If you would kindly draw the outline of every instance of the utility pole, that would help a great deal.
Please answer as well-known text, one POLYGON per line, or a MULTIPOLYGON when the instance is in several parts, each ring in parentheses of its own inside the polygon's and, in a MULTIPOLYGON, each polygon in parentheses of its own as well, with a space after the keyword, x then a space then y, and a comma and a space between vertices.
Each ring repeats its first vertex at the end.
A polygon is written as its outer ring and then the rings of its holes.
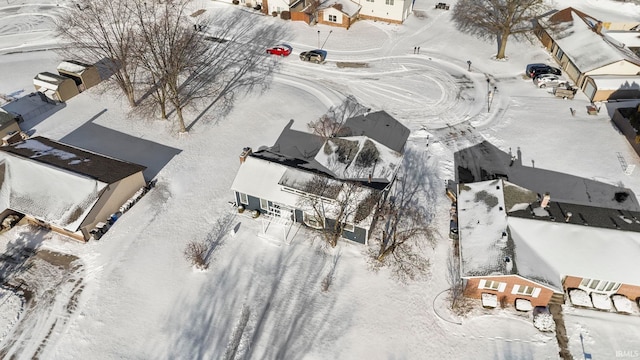
POLYGON ((323 46, 319 48, 322 49, 323 49, 325 44, 326 44, 327 41, 332 32, 332 30, 330 30, 328 35, 327 36, 327 37, 322 45, 323 46))
POLYGON ((490 112, 490 100, 491 96, 490 83, 490 79, 488 78, 486 79, 487 85, 487 102, 488 112, 490 112))
POLYGON ((320 30, 317 31, 318 39, 318 48, 320 48, 320 30))

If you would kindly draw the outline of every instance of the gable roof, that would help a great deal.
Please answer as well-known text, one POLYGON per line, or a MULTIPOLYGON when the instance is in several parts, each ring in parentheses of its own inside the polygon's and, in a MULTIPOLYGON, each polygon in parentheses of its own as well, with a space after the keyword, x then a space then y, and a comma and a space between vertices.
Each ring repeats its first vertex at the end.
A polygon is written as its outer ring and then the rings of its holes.
POLYGON ((350 0, 326 0, 319 5, 318 10, 322 10, 330 8, 333 8, 349 17, 353 17, 358 14, 362 6, 350 0))
POLYGON ((552 202, 545 208, 541 208, 534 192, 503 180, 498 179, 461 185, 458 200, 458 218, 460 241, 461 273, 463 277, 506 275, 517 275, 562 291, 562 277, 568 275, 640 285, 640 273, 635 269, 640 253, 640 212, 634 212, 580 205, 552 202), (617 259, 614 263, 603 266, 599 265, 603 259, 617 259))
POLYGON ((384 111, 378 111, 347 119, 344 125, 350 132, 351 136, 366 136, 395 151, 401 153, 403 150, 410 133, 410 130, 386 112, 384 111))
POLYGON ((143 171, 146 167, 109 157, 68 145, 46 138, 37 136, 5 147, 0 147, 0 151, 25 159, 52 166, 58 168, 108 184, 114 183, 138 172, 143 171))
POLYGON ((57 70, 80 75, 88 69, 92 67, 92 65, 87 64, 73 60, 66 60, 62 62, 57 66, 57 70))
POLYGON ((597 32, 597 27, 602 25, 600 21, 580 11, 569 7, 539 19, 540 24, 554 40, 581 72, 587 72, 611 64, 622 61, 631 63, 640 66, 640 59, 632 51, 618 43, 597 32))

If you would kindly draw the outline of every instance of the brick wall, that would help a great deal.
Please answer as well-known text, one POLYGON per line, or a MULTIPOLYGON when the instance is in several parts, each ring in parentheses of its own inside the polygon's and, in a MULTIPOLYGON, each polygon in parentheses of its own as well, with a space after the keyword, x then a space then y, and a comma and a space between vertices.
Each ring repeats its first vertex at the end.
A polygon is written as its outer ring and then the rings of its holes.
POLYGON ((513 275, 511 276, 492 276, 481 278, 474 278, 468 279, 464 294, 468 297, 480 299, 482 293, 487 293, 496 294, 500 302, 503 297, 506 303, 513 306, 517 298, 526 299, 530 301, 533 306, 546 306, 553 295, 553 291, 536 283, 529 281, 518 276, 513 275), (515 285, 530 286, 541 289, 537 297, 518 294, 512 294, 512 291, 515 285), (481 280, 489 280, 507 284, 502 291, 487 289, 478 289, 481 280))
POLYGON ((564 281, 563 286, 565 290, 573 288, 578 288, 583 278, 581 277, 567 276, 564 281))
POLYGON ((618 290, 617 293, 618 294, 624 295, 631 300, 636 301, 640 298, 640 286, 636 286, 632 285, 622 284, 618 290))

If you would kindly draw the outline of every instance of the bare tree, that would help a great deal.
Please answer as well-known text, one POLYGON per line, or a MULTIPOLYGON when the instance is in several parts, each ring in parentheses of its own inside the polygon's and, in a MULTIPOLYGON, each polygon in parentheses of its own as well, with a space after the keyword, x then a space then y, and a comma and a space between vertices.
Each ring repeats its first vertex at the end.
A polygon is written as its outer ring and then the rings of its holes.
POLYGON ((206 243, 201 241, 190 241, 186 246, 184 251, 184 255, 187 261, 198 268, 204 270, 208 268, 208 263, 206 258, 208 251, 208 247, 206 243))
POLYGON ((435 246, 435 230, 429 225, 429 219, 420 203, 425 200, 420 195, 420 183, 412 182, 399 177, 394 183, 388 198, 378 215, 382 220, 377 223, 376 235, 379 230, 380 237, 376 239, 380 246, 373 256, 376 262, 375 267, 387 265, 391 267, 396 277, 403 281, 408 279, 412 280, 425 273, 429 267, 429 261, 422 253, 422 247, 425 243, 431 246, 435 246))
POLYGON ((308 225, 320 230, 324 241, 332 247, 336 246, 339 239, 342 235, 346 225, 364 219, 358 212, 362 212, 361 205, 361 197, 364 189, 360 183, 353 181, 341 181, 335 180, 323 175, 314 175, 311 179, 304 184, 304 192, 308 195, 300 197, 300 205, 304 208, 309 209, 313 218, 307 218, 310 216, 305 214, 305 220, 308 225))
POLYGON ((330 108, 329 111, 318 119, 310 122, 307 125, 310 131, 314 134, 319 136, 324 140, 336 136, 342 136, 349 135, 349 129, 345 128, 344 124, 347 119, 365 114, 369 109, 363 105, 361 105, 353 95, 348 95, 340 105, 330 108))
POLYGON ((159 109, 161 117, 166 118, 174 111, 178 130, 185 133, 188 129, 183 111, 188 107, 201 112, 201 116, 215 104, 217 113, 228 112, 237 94, 259 87, 266 89, 269 78, 279 62, 267 55, 263 48, 283 39, 286 33, 284 24, 275 24, 250 16, 239 10, 220 11, 208 16, 206 11, 202 10, 189 14, 193 0, 156 1, 152 0, 114 0, 104 4, 95 0, 89 0, 89 5, 81 10, 75 9, 60 23, 59 32, 68 43, 67 54, 79 57, 86 61, 97 61, 104 58, 111 59, 116 80, 127 96, 131 106, 136 106, 136 93, 146 94, 141 98, 151 100, 159 109), (93 56, 86 56, 74 49, 83 49, 93 56), (140 72, 141 81, 136 83, 134 75, 140 72), (67 27, 68 22, 74 26, 67 27))
POLYGON ((137 67, 135 52, 137 47, 135 31, 132 27, 133 18, 126 1, 118 0, 104 2, 95 0, 87 0, 84 6, 69 8, 56 24, 57 33, 64 45, 60 51, 62 56, 75 59, 89 63, 96 63, 102 66, 106 73, 111 77, 127 98, 131 108, 136 106, 135 86, 137 67))
POLYGON ((463 287, 460 270, 459 258, 451 254, 447 260, 447 281, 450 285, 449 294, 451 309, 456 309, 460 306, 463 296, 463 287))
POLYGON ((454 6, 452 17, 458 29, 466 33, 485 39, 496 39, 498 47, 497 59, 504 59, 508 37, 512 35, 516 37, 530 32, 533 28, 533 22, 536 17, 548 9, 545 0, 461 0, 454 6))

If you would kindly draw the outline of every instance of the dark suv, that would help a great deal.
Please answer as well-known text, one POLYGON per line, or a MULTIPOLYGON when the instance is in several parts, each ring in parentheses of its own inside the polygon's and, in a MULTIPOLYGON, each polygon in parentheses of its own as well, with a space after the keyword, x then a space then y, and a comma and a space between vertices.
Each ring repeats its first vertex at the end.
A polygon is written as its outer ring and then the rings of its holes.
POLYGON ((309 61, 317 63, 321 63, 322 62, 326 59, 327 53, 325 50, 315 49, 317 50, 314 50, 303 52, 299 55, 301 60, 304 61, 309 61))
POLYGON ((526 73, 528 77, 533 78, 541 74, 548 74, 561 75, 562 73, 560 69, 544 64, 529 64, 526 68, 526 73))

